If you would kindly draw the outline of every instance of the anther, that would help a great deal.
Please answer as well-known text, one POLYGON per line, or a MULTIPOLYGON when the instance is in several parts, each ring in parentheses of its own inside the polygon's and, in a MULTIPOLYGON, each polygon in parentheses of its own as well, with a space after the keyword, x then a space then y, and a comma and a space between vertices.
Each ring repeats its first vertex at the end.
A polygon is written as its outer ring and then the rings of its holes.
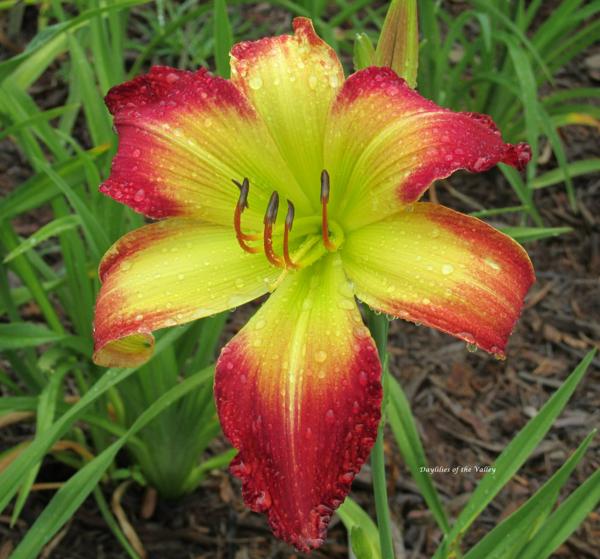
POLYGON ((329 251, 336 251, 336 246, 331 241, 329 237, 327 206, 329 200, 330 188, 330 178, 328 172, 324 169, 321 173, 321 190, 322 218, 322 237, 325 248, 329 251))
POLYGON ((254 235, 244 234, 241 229, 241 215, 244 209, 248 208, 249 180, 245 177, 241 183, 233 179, 234 184, 239 187, 240 193, 234 215, 234 226, 236 234, 236 237, 241 248, 247 252, 252 253, 258 253, 260 249, 249 246, 245 241, 257 240, 261 237, 254 235))
POLYGON ((283 261, 274 253, 273 249, 272 228, 277 218, 279 203, 279 196, 276 190, 271 195, 264 218, 264 226, 263 241, 265 254, 270 263, 278 267, 284 267, 283 261))
POLYGON ((296 269, 300 267, 292 261, 289 254, 289 233, 291 232, 295 213, 295 209, 293 203, 288 200, 288 209, 285 222, 283 245, 283 255, 286 267, 296 269))

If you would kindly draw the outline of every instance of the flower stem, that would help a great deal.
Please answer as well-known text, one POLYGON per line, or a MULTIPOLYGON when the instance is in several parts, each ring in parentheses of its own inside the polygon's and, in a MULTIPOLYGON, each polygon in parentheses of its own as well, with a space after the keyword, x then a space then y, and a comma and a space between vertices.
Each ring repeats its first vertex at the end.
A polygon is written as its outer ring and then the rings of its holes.
POLYGON ((377 347, 380 359, 383 365, 382 376, 382 382, 384 389, 384 396, 382 404, 382 419, 379 426, 377 438, 371 453, 371 464, 374 493, 381 552, 383 559, 394 559, 390 514, 388 502, 386 480, 384 446, 384 431, 385 421, 384 417, 386 396, 385 391, 386 381, 385 383, 387 352, 386 352, 388 329, 388 319, 383 315, 377 315, 367 308, 367 319, 368 325, 377 347))

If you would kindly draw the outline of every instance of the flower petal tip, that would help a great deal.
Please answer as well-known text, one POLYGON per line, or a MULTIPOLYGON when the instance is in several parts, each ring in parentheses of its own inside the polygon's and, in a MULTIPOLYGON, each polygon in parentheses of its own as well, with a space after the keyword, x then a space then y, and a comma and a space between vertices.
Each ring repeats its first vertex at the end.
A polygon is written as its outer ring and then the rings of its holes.
MULTIPOLYGON (((323 544, 332 515, 349 493, 353 480, 368 457, 377 435, 382 397, 381 368, 372 339, 365 329, 354 336, 355 356, 351 374, 343 398, 338 391, 336 412, 329 408, 323 415, 323 402, 317 401, 315 392, 310 401, 302 402, 299 421, 303 431, 301 436, 290 434, 278 420, 276 410, 266 410, 259 405, 252 410, 253 416, 249 422, 244 403, 227 396, 233 386, 249 388, 250 380, 244 338, 233 339, 223 350, 217 364, 215 382, 215 394, 222 426, 226 435, 240 451, 231 464, 230 472, 242 481, 242 493, 246 505, 255 512, 267 514, 269 523, 275 535, 303 552, 309 552, 323 544), (290 463, 290 456, 294 456, 297 463, 290 463), (294 450, 289 449, 290 444, 297 446, 294 450)), ((324 393, 320 396, 329 399, 334 395, 324 393)), ((256 394, 251 401, 256 402, 256 394)))
POLYGON ((232 465, 232 473, 241 478, 244 499, 252 510, 265 513, 276 536, 306 552, 322 544, 333 512, 344 500, 356 475, 368 457, 376 436, 381 413, 381 366, 374 341, 364 325, 352 294, 352 290, 336 257, 330 256, 310 270, 303 270, 288 277, 244 328, 223 349, 216 365, 215 382, 215 398, 222 429, 239 453, 232 465))
POLYGON ((143 365, 152 356, 154 349, 154 337, 148 333, 140 332, 112 341, 96 338, 93 356, 93 361, 96 365, 104 367, 131 367, 143 365))

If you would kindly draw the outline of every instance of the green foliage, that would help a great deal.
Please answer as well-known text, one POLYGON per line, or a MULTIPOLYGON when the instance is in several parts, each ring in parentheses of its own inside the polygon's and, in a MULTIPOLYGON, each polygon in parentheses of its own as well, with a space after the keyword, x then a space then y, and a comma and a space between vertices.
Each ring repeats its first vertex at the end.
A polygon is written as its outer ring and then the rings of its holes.
MULTIPOLYGON (((163 496, 177 497, 196 488, 210 469, 228 464, 232 453, 215 457, 205 454, 208 446, 219 430, 210 384, 202 370, 214 361, 217 342, 227 315, 215 317, 159 336, 155 358, 147 365, 138 369, 104 371, 91 363, 94 298, 99 287, 96 270, 102 255, 119 236, 143 223, 141 216, 99 194, 98 185, 108 175, 117 140, 103 98, 109 88, 126 79, 130 26, 153 12, 152 6, 138 7, 133 18, 130 9, 145 2, 122 0, 111 2, 77 2, 68 15, 57 2, 39 6, 39 32, 23 53, 0 63, 0 138, 12 138, 32 170, 32 176, 0 201, 0 310, 9 323, 0 324, 0 351, 18 378, 16 382, 3 372, 0 381, 12 395, 4 399, 0 415, 24 410, 35 414, 36 435, 32 442, 7 450, 0 482, 0 509, 4 509, 16 494, 11 521, 19 517, 46 453, 79 470, 55 497, 15 553, 15 557, 28 557, 60 528, 88 494, 93 494, 107 523, 131 555, 131 551, 98 488, 99 479, 118 475, 113 463, 118 448, 126 448, 131 458, 131 466, 118 472, 119 478, 128 477, 156 487, 163 496), (69 87, 64 106, 42 110, 29 88, 52 65, 69 87), (51 213, 51 219, 26 240, 17 235, 16 223, 22 216, 43 210, 51 213), (82 456, 58 451, 63 442, 75 442, 95 459, 88 463, 82 456), (21 313, 25 304, 36 304, 44 323, 26 322, 21 313), (68 386, 77 386, 75 398, 68 386)), ((220 37, 213 47, 228 50, 227 14, 224 1, 220 18, 216 23, 220 37)))
POLYGON ((576 195, 573 183, 573 164, 581 173, 597 171, 597 160, 568 163, 558 131, 561 126, 579 123, 598 127, 598 110, 590 100, 598 97, 598 92, 584 89, 560 91, 544 96, 541 92, 549 85, 554 85, 554 76, 566 65, 593 43, 600 22, 594 18, 600 11, 600 3, 577 0, 564 0, 545 17, 541 15, 542 2, 471 0, 469 8, 453 19, 439 2, 419 3, 422 42, 420 52, 418 88, 425 96, 453 109, 486 113, 492 116, 505 137, 512 141, 528 141, 533 151, 532 163, 528 167, 525 181, 507 176, 528 216, 538 226, 543 225, 533 199, 533 190, 540 187, 537 165, 542 146, 549 143, 559 168, 552 173, 552 182, 544 185, 564 184, 572 207, 576 210, 576 195), (564 99, 575 99, 581 102, 574 107, 565 108, 564 99))

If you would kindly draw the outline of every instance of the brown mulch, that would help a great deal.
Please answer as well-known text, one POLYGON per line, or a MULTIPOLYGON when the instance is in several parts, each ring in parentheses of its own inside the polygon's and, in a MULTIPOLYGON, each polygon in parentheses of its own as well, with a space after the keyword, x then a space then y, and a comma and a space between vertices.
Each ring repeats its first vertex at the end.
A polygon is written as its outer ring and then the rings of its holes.
MULTIPOLYGON (((562 185, 538 192, 536 201, 547 226, 572 226, 573 233, 526 245, 536 270, 537 282, 530 292, 520 321, 510 341, 506 361, 498 361, 482 352, 470 353, 461 342, 427 328, 393 320, 390 330, 390 367, 408 395, 423 438, 430 466, 487 466, 543 404, 591 348, 600 346, 600 177, 596 175, 575 179, 580 214, 571 213, 562 185)), ((263 516, 248 512, 241 500, 239 484, 225 472, 217 471, 194 493, 175 503, 158 500, 155 510, 144 511, 144 489, 131 486, 123 498, 123 508, 151 559, 287 559, 307 557, 272 537, 263 516)), ((596 357, 579 388, 541 445, 477 521, 465 539, 468 548, 533 494, 559 467, 591 430, 600 426, 600 357, 596 357)), ((406 552, 397 559, 427 559, 434 551, 441 536, 405 466, 389 432, 387 439, 389 494, 397 546, 406 552)), ((46 556, 58 559, 121 558, 127 557, 104 523, 93 500, 89 499, 54 541, 46 556)), ((489 208, 519 204, 497 171, 478 176, 458 175, 436 186, 439 202, 462 211, 476 211, 469 198, 489 208)), ((449 512, 455 517, 482 476, 473 470, 456 474, 431 474, 449 512)), ((600 548, 600 511, 595 511, 556 554, 559 558, 594 559, 600 548)), ((53 492, 38 492, 29 502, 20 521, 10 530, 7 517, 0 516, 0 559, 4 559, 41 512, 53 492)), ((600 135, 591 128, 570 127, 563 138, 572 159, 596 156, 600 151, 600 135)), ((333 520, 327 542, 312 558, 348 558, 347 535, 337 518, 333 520)), ((0 171, 4 165, 11 175, 0 173, 0 194, 27 177, 21 166, 13 164, 19 157, 7 143, 0 148, 0 171)), ((563 498, 600 466, 600 438, 596 438, 563 494, 563 498)), ((368 464, 354 483, 352 495, 375 519, 368 464)), ((232 317, 228 336, 243 324, 250 311, 247 307, 232 317)), ((1 442, 15 444, 24 434, 5 429, 1 442)), ((560 79, 569 85, 582 68, 576 67, 560 79)), ((23 221, 21 232, 27 235, 37 227, 33 221, 23 221)), ((494 220, 495 224, 516 224, 511 215, 494 220)), ((51 473, 61 480, 71 473, 59 468, 51 473)), ((217 439, 213 451, 226 449, 226 442, 217 439)), ((103 486, 109 502, 114 486, 103 486)), ((46 216, 38 214, 37 226, 46 216)))

